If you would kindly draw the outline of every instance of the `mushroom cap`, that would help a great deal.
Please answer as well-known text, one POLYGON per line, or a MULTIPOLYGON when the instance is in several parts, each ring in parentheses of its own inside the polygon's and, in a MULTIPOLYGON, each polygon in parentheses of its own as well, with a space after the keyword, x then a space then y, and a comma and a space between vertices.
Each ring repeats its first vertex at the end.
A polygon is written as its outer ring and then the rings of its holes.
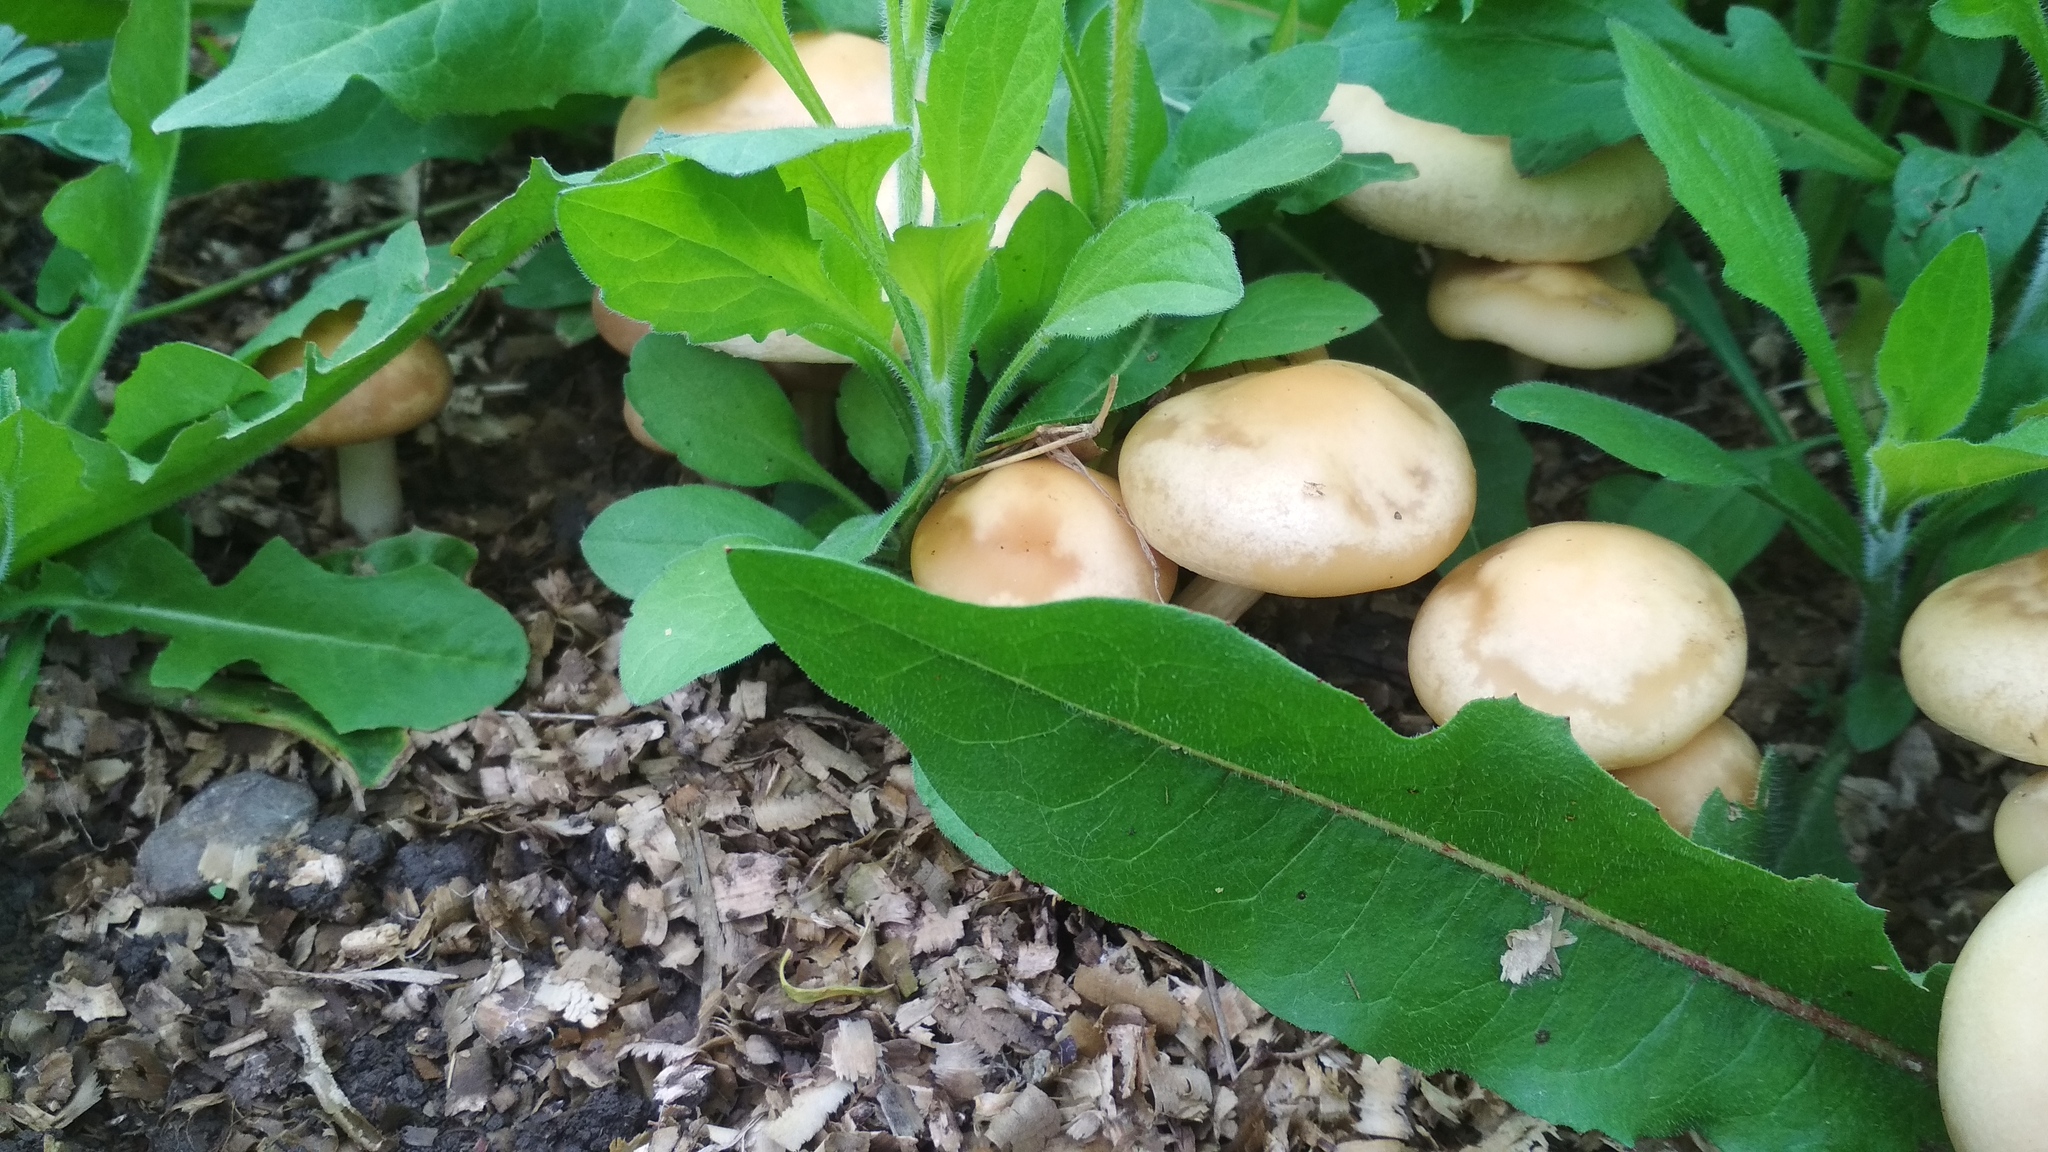
POLYGON ((2031 775, 2008 793, 1998 808, 1993 827, 1994 842, 2000 863, 2010 880, 2017 883, 2048 864, 2048 771, 2031 775))
POLYGON ((2048 549, 1952 579, 1928 596, 1910 617, 1901 640, 1900 663, 1906 687, 1923 714, 1950 731, 2021 762, 2048 766, 2048 549))
POLYGON ((999 467, 963 483, 936 501, 918 524, 911 543, 911 573, 916 585, 941 596, 987 606, 1020 606, 1087 597, 1108 597, 1165 602, 1178 578, 1173 564, 1155 553, 1149 558, 1140 538, 1120 509, 1118 481, 1091 469, 1083 474, 1052 460, 1037 458, 999 467))
POLYGON ((622 419, 630 437, 647 450, 663 456, 674 456, 673 452, 652 437, 648 431, 644 421, 629 399, 622 399, 622 419))
POLYGON ((1428 294, 1428 312, 1437 329, 1453 339, 1491 341, 1551 364, 1580 369, 1604 369, 1646 363, 1665 355, 1676 341, 1676 320, 1668 307, 1650 295, 1639 272, 1626 255, 1614 255, 1594 262, 1511 264, 1440 252, 1428 294))
POLYGON ((630 356, 639 341, 652 331, 651 325, 624 315, 608 307, 603 301, 601 292, 593 290, 591 312, 594 327, 604 342, 622 355, 630 356))
MULTIPOLYGON (((813 118, 787 83, 764 58, 745 44, 725 43, 686 56, 668 66, 657 77, 654 97, 632 97, 622 113, 613 138, 615 159, 640 151, 658 130, 679 134, 701 134, 812 126, 813 118)), ((860 127, 891 124, 894 114, 888 48, 882 42, 846 32, 807 32, 793 37, 798 56, 838 127, 860 127)))
POLYGON ((1535 527, 1461 562, 1426 598, 1412 626, 1408 667, 1417 699, 1440 724, 1473 699, 1514 696, 1533 709, 1568 718, 1573 736, 1592 759, 1610 770, 1645 765, 1675 753, 1729 708, 1741 686, 1746 664, 1746 631, 1740 606, 1724 580, 1684 547, 1639 528, 1609 523, 1563 522, 1535 527))
POLYGON ((1464 538, 1476 506, 1476 477, 1469 452, 1456 426, 1425 393, 1387 372, 1346 361, 1322 360, 1265 372, 1237 376, 1189 390, 1154 407, 1132 427, 1120 447, 1118 468, 1131 518, 1154 547, 1190 570, 1219 581, 1288 596, 1317 597, 1347 595, 1409 583, 1438 566, 1464 538))
POLYGON ((2025 1152, 2042 1148, 2042 1117, 2048 1114, 2048 870, 2034 872, 2001 898, 1970 935, 1955 963, 1943 997, 1937 1053, 1938 1089, 1949 1138, 1956 1152, 2025 1152))
POLYGON ((1651 763, 1614 772, 1614 776, 1639 796, 1655 805, 1667 823, 1684 836, 1691 836, 1702 804, 1717 789, 1729 802, 1755 807, 1762 754, 1750 737, 1733 721, 1724 716, 1710 724, 1677 751, 1651 763))
MULTIPOLYGON (((422 337, 397 355, 286 441, 293 447, 312 450, 380 441, 410 431, 432 420, 446 404, 452 389, 452 371, 446 356, 430 337, 422 337)), ((254 363, 257 370, 273 378, 302 365, 305 345, 311 343, 330 357, 356 328, 363 311, 359 302, 315 316, 298 339, 288 340, 262 352, 254 363)))
POLYGON ((1597 150, 1563 169, 1535 177, 1522 177, 1513 164, 1509 137, 1470 135, 1448 125, 1408 117, 1391 109, 1377 92, 1364 85, 1339 83, 1322 118, 1338 130, 1345 153, 1385 153, 1418 169, 1415 179, 1368 183, 1337 201, 1346 214, 1389 235, 1497 260, 1524 262, 1588 261, 1623 251, 1651 238, 1673 207, 1664 169, 1639 137, 1597 150))

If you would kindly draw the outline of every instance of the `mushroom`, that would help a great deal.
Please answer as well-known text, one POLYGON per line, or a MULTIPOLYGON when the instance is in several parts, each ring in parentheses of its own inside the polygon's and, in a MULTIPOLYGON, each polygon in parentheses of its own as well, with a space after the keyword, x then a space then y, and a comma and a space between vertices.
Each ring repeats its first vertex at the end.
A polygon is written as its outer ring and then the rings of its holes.
POLYGON ((1616 771, 1612 774, 1635 793, 1655 805, 1667 823, 1682 835, 1691 836, 1702 805, 1716 789, 1731 803, 1755 807, 1762 754, 1750 737, 1733 721, 1724 716, 1711 723, 1674 753, 1650 763, 1616 771))
POLYGON ((1076 469, 1043 457, 1003 465, 961 484, 935 502, 916 527, 910 546, 913 583, 928 591, 957 600, 989 606, 1017 606, 1088 597, 1108 597, 1162 602, 1171 594, 1178 574, 1173 565, 1149 551, 1123 512, 1117 480, 1090 469, 1076 469))
MULTIPOLYGON (((340 517, 366 542, 394 535, 402 526, 403 506, 394 437, 423 425, 439 413, 450 397, 452 374, 448 360, 433 339, 424 336, 399 353, 287 441, 291 446, 307 450, 336 449, 340 517)), ((324 356, 332 356, 359 324, 364 308, 359 302, 316 315, 300 337, 269 348, 257 358, 255 368, 274 378, 304 364, 306 344, 316 345, 324 356)))
POLYGON ((1428 296, 1428 312, 1437 329, 1453 339, 1490 341, 1550 364, 1579 369, 1614 368, 1650 362, 1668 353, 1676 339, 1676 320, 1668 307, 1650 295, 1639 271, 1626 255, 1615 255, 1586 263, 1501 263, 1446 251, 1439 253, 1428 296))
POLYGON ((2004 755, 2029 764, 2048 765, 2048 549, 1954 578, 1930 594, 1911 615, 1901 639, 1900 666, 1908 690, 1923 713, 1946 729, 2004 755))
POLYGON ((1650 238, 1674 207, 1662 166, 1639 137, 1596 150, 1559 171, 1526 178, 1515 169, 1509 137, 1469 135, 1453 127, 1402 115, 1369 86, 1337 84, 1323 117, 1339 134, 1346 153, 1385 153, 1418 169, 1414 179, 1367 183, 1337 202, 1344 212, 1388 235, 1496 260, 1520 262, 1589 261, 1621 252, 1650 238))
POLYGON ((2048 1115, 2048 991, 2048 870, 2034 872, 2001 897, 1968 938, 1950 974, 1943 997, 1937 1048, 1937 1084, 1948 1135, 1955 1152, 2036 1152, 2043 1147, 2042 1118, 2048 1115))
POLYGON ((1569 719, 1572 735, 1591 758, 1609 770, 1646 765, 1674 754, 1727 710, 1741 686, 1746 664, 1746 631, 1740 606, 1725 582, 1690 550, 1645 530, 1615 523, 1567 522, 1539 525, 1461 562, 1426 598, 1412 626, 1408 667, 1417 698, 1431 717, 1443 724, 1471 699, 1515 696, 1532 708, 1569 719))
POLYGON ((1120 447, 1119 474, 1132 521, 1153 547, 1200 576, 1180 603, 1232 622, 1264 593, 1309 597, 1348 595, 1410 583, 1440 564, 1466 535, 1476 503, 1476 476, 1465 442, 1450 418, 1421 390, 1380 369, 1344 361, 1322 360, 1205 384, 1162 402, 1135 423, 1120 447))
POLYGON ((1998 858, 2009 879, 2016 884, 2048 863, 2048 771, 2032 775, 2009 792, 1999 806, 1993 825, 1993 837, 1998 858))

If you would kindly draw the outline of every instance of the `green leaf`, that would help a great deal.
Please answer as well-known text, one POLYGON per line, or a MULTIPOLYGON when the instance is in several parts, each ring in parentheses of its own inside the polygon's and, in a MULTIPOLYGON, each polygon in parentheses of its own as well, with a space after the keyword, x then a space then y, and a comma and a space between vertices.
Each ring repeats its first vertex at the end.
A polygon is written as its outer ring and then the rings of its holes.
POLYGON ((623 689, 635 703, 655 701, 697 678, 724 669, 772 640, 732 581, 727 562, 727 548, 745 538, 729 537, 708 542, 674 560, 638 597, 621 639, 620 672, 623 689))
POLYGON ((698 20, 733 34, 761 54, 800 98, 820 124, 830 124, 830 116, 796 52, 786 21, 783 0, 676 0, 682 9, 698 20))
POLYGON ((991 223, 985 219, 940 227, 909 225, 899 228, 888 244, 887 255, 889 269, 924 329, 921 343, 929 357, 930 379, 950 385, 949 409, 957 413, 965 408, 968 379, 968 352, 981 324, 986 323, 992 296, 977 299, 976 285, 990 259, 989 242, 991 223))
POLYGON ((1519 420, 1545 425, 1576 435, 1625 463, 1684 484, 1707 487, 1748 487, 1756 479, 1732 454, 1689 425, 1601 395, 1547 382, 1529 382, 1505 387, 1494 394, 1494 406, 1519 420))
POLYGON ((1124 410, 1152 398, 1189 367, 1211 338, 1221 320, 1216 315, 1153 321, 1103 341, 1057 340, 1035 364, 1029 378, 1041 381, 1004 430, 991 438, 998 442, 1025 435, 1043 425, 1073 424, 1092 420, 1100 410, 1110 376, 1118 377, 1115 410, 1124 410))
POLYGON ((1105 177, 1098 171, 1106 148, 1104 136, 1111 116, 1106 104, 1110 90, 1110 5, 1104 5, 1087 24, 1077 52, 1066 62, 1078 65, 1078 75, 1066 74, 1069 105, 1066 128, 1066 155, 1074 203, 1092 220, 1100 220, 1098 199, 1120 204, 1137 195, 1168 143, 1169 125, 1161 87, 1155 77, 1149 51, 1137 53, 1135 107, 1122 113, 1132 118, 1131 148, 1125 189, 1101 188, 1105 177))
POLYGON ((1960 235, 1974 231, 1986 245, 1992 284, 2003 285, 2048 204, 2048 145, 2036 133, 2022 132, 1997 153, 1975 156, 1947 152, 1905 136, 1906 155, 1892 183, 1894 223, 1882 246, 1886 280, 1894 295, 1900 297, 1923 268, 1960 235))
POLYGON ((978 343, 986 373, 997 377, 1042 322, 1070 262, 1094 231, 1086 216, 1072 202, 1049 191, 1035 196, 1017 219, 1004 246, 993 257, 998 283, 998 304, 978 343))
POLYGON ((1730 580, 1768 546, 1785 524, 1784 514, 1740 488, 1692 486, 1625 472, 1597 482, 1588 492, 1587 511, 1589 519, 1632 525, 1658 534, 1688 548, 1726 580, 1730 580))
POLYGON ((1668 232, 1657 247, 1656 266, 1660 281, 1653 290, 1704 343, 1737 387, 1775 442, 1783 444, 1793 440, 1791 431, 1766 394, 1743 344, 1739 341, 1712 288, 1674 235, 1668 232))
POLYGON ((919 798, 931 813, 934 823, 950 842, 960 849, 976 864, 994 874, 1005 875, 1014 870, 1012 865, 983 837, 965 824, 937 789, 924 769, 913 760, 914 786, 919 798))
POLYGON ((38 713, 31 697, 38 680, 47 626, 47 620, 37 618, 17 622, 0 630, 0 640, 4 640, 5 648, 0 654, 0 813, 4 811, 25 788, 24 749, 28 726, 38 713))
POLYGON ((1148 188, 1153 195, 1182 196, 1204 211, 1220 211, 1266 189, 1292 184, 1312 176, 1338 159, 1343 147, 1334 130, 1320 119, 1337 81, 1340 57, 1332 46, 1312 43, 1254 61, 1221 78, 1195 102, 1174 132, 1172 144, 1151 172, 1148 188))
POLYGON ((886 173, 910 145, 910 132, 900 128, 881 128, 852 136, 864 130, 840 129, 851 137, 782 162, 778 168, 786 185, 801 192, 811 210, 864 252, 877 248, 886 235, 877 202, 886 173))
POLYGON ((1041 134, 1058 69, 1064 32, 1063 11, 1059 0, 960 0, 950 12, 944 37, 932 57, 919 116, 923 167, 935 193, 943 224, 981 218, 992 222, 1009 198, 1018 175, 1041 134))
POLYGON ((2036 0, 1936 0, 1929 12, 1934 24, 1943 31, 1955 36, 1979 39, 2011 36, 2016 39, 2034 62, 2038 72, 2048 71, 2048 22, 2036 0))
POLYGON ((643 339, 633 350, 625 383, 627 397, 655 440, 671 450, 688 467, 713 480, 746 487, 762 487, 795 479, 841 495, 857 510, 865 506, 803 448, 801 423, 786 394, 760 364, 691 345, 684 338, 656 334, 643 339))
POLYGON ((129 129, 112 107, 107 81, 112 44, 104 40, 46 48, 23 48, 23 37, 0 31, 0 135, 22 135, 54 150, 100 163, 118 162, 128 155, 129 129))
POLYGON ((1995 498, 1984 512, 1972 518, 1946 542, 1942 543, 1929 586, 2048 547, 2048 474, 2036 472, 1982 493, 1987 498, 1995 498))
POLYGON ((1986 366, 1985 379, 1977 404, 1962 430, 1964 438, 1974 440, 1988 439, 2010 429, 2025 418, 2021 413, 2048 399, 2048 330, 2035 329, 2009 335, 1990 356, 1986 366))
POLYGON ((1852 748, 1858 752, 1870 752, 1886 747, 1909 726, 1917 714, 1917 708, 1901 677, 1888 671, 1864 676, 1852 684, 1844 696, 1843 728, 1852 748))
POLYGON ((1871 460, 1883 482, 1884 507, 1888 515, 1895 515, 1930 497, 2048 469, 2048 418, 2036 418, 1982 444, 1956 440, 1908 442, 1884 441, 1870 449, 1871 460))
POLYGON ((540 246, 509 278, 501 287, 500 296, 507 305, 520 309, 547 310, 586 307, 591 300, 592 286, 584 277, 559 239, 553 238, 540 246))
POLYGON ((722 176, 690 160, 672 161, 645 172, 643 157, 612 166, 598 181, 564 194, 557 210, 563 238, 578 264, 614 309, 652 324, 657 332, 684 333, 701 345, 744 335, 759 339, 787 329, 850 356, 869 348, 887 350, 893 322, 878 283, 856 266, 842 264, 829 272, 817 241, 811 235, 803 196, 785 188, 779 175, 765 171, 742 177, 722 176))
POLYGON ((373 728, 345 734, 338 732, 309 704, 276 685, 241 677, 219 675, 193 690, 154 686, 145 673, 138 671, 123 679, 117 693, 131 701, 220 722, 258 725, 284 732, 309 743, 331 759, 350 768, 363 788, 376 789, 388 783, 405 761, 410 744, 404 728, 373 728))
POLYGON ((809 126, 679 135, 658 130, 642 151, 692 160, 722 176, 746 176, 792 162, 831 148, 893 136, 908 142, 905 130, 884 125, 851 127, 809 126))
POLYGON ((1182 202, 1169 200, 1133 204, 1081 247, 1066 270, 1042 330, 1050 335, 1092 338, 1110 334, 1147 315, 1194 316, 1220 312, 1236 304, 1244 292, 1232 251, 1213 218, 1182 202))
POLYGON ((339 574, 363 576, 387 574, 422 564, 438 567, 459 579, 467 580, 479 557, 475 546, 459 538, 416 528, 404 533, 374 541, 362 547, 332 551, 316 557, 315 562, 325 569, 339 574))
POLYGON ((235 410, 246 400, 259 404, 276 399, 271 381, 249 366, 194 344, 161 344, 144 354, 130 384, 118 391, 116 408, 102 432, 109 442, 131 454, 143 454, 146 447, 165 434, 223 410, 235 410))
POLYGON ((1867 437, 1809 278, 1807 240, 1780 189, 1779 170, 1763 134, 1753 121, 1719 102, 1650 41, 1630 27, 1616 24, 1611 31, 1628 79, 1625 98, 1648 143, 1667 169, 1675 198, 1696 218, 1724 257, 1723 279, 1730 288, 1778 313, 1823 384, 1829 413, 1840 434, 1857 483, 1862 481, 1867 437))
POLYGON ((903 488, 912 455, 912 445, 901 404, 894 402, 888 390, 898 387, 892 382, 878 382, 856 367, 842 379, 835 409, 851 455, 881 487, 893 494, 903 488))
POLYGON ((551 105, 572 92, 623 96, 650 90, 653 76, 702 25, 670 0, 285 0, 258 0, 246 19, 233 61, 212 80, 176 103, 158 120, 157 130, 286 122, 312 116, 336 100, 353 77, 369 80, 405 115, 421 121, 443 114, 481 114, 551 105))
POLYGON ((149 677, 159 688, 196 689, 225 667, 246 660, 307 701, 341 732, 381 727, 441 728, 503 701, 523 679, 528 654, 524 632, 501 607, 437 566, 423 564, 375 577, 347 577, 328 572, 274 539, 228 584, 216 587, 172 543, 140 526, 97 545, 72 561, 45 563, 34 586, 17 595, 0 595, 0 615, 13 618, 30 611, 49 611, 98 636, 138 630, 169 638, 149 677))
POLYGON ((1690 843, 1572 746, 1563 723, 1502 700, 1474 703, 1443 729, 1414 741, 1396 736, 1354 697, 1325 685, 1234 628, 1174 608, 1104 600, 992 610, 941 600, 887 575, 796 553, 739 550, 731 571, 780 645, 822 688, 896 731, 964 821, 1027 875, 1115 922, 1136 927, 1204 958, 1280 1017, 1427 1071, 1455 1066, 1522 1108, 1626 1143, 1694 1128, 1723 1152, 1800 1148, 1903 1152, 1942 1138, 1930 1068, 1940 1004, 1903 969, 1883 930, 1883 915, 1831 880, 1786 880, 1690 843), (1577 940, 1558 951, 1559 976, 1512 985, 1500 978, 1505 936, 1542 922, 1549 906, 1577 940))
POLYGON ((1273 357, 1328 344, 1375 321, 1380 313, 1372 301, 1348 286, 1314 274, 1296 273, 1265 277, 1246 284, 1243 300, 1223 316, 1215 334, 1191 367, 1198 370, 1259 358, 1273 357))
POLYGON ((674 562, 715 539, 739 535, 784 547, 811 548, 818 538, 781 512, 739 492, 699 484, 645 489, 607 507, 595 518, 582 536, 581 549, 593 572, 614 592, 635 600, 674 562))
POLYGON ((1888 407, 1883 436, 1888 441, 1933 440, 1961 425, 1978 399, 1986 364, 1992 317, 1991 285, 1984 241, 1972 232, 1959 235, 1920 273, 1891 317, 1876 362, 1876 381, 1888 407))

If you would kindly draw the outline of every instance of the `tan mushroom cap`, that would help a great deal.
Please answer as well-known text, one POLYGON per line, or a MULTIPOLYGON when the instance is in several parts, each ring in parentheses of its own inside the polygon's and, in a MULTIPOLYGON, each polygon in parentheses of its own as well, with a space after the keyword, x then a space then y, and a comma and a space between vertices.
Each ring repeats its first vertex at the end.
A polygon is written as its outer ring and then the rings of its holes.
POLYGON ((1172 593, 1178 574, 1173 564, 1155 553, 1150 555, 1120 510, 1118 481, 1091 469, 1085 475, 1052 460, 1038 458, 1007 465, 967 481, 936 501, 918 524, 910 546, 913 582, 928 591, 960 601, 990 606, 1021 606, 1088 597, 1108 597, 1163 602, 1172 593))
MULTIPOLYGON (((615 159, 640 151, 659 129, 683 135, 811 126, 814 120, 792 89, 765 59, 745 44, 726 43, 684 57, 665 68, 656 79, 656 95, 631 99, 622 113, 613 138, 615 159)), ((794 36, 797 55, 838 127, 861 127, 890 124, 894 117, 888 48, 883 42, 849 33, 807 32, 794 36)))
POLYGON ((1674 753, 1645 765, 1614 771, 1614 776, 1638 795, 1655 805, 1667 823, 1681 834, 1690 837, 1702 805, 1716 789, 1731 803, 1754 808, 1760 779, 1761 750, 1739 726, 1725 716, 1713 722, 1674 753))
POLYGON ((1586 263, 1511 264, 1440 252, 1428 294, 1428 312, 1437 329, 1453 339, 1491 341, 1550 364, 1579 369, 1605 369, 1647 363, 1665 355, 1675 342, 1678 326, 1670 309, 1650 294, 1638 270, 1625 254, 1586 263))
MULTIPOLYGON (((452 389, 452 372, 446 356, 432 339, 422 336, 289 439, 290 446, 311 450, 374 442, 405 433, 432 420, 446 404, 452 389)), ((254 363, 257 370, 273 378, 302 365, 305 345, 310 342, 330 357, 354 331, 362 316, 362 304, 355 303, 319 314, 298 337, 265 350, 254 363)))
POLYGON ((592 295, 591 314, 595 329, 604 342, 622 355, 629 356, 642 338, 651 333, 651 325, 624 315, 608 307, 603 301, 601 293, 594 291, 592 295))
POLYGON ((1640 137, 1605 147, 1556 172, 1526 178, 1515 170, 1508 136, 1472 136, 1450 126, 1406 116, 1391 109, 1377 92, 1364 85, 1338 84, 1323 117, 1339 132, 1345 153, 1384 153, 1417 167, 1414 180, 1372 182, 1353 191, 1337 202, 1347 214, 1389 235, 1497 260, 1524 262, 1588 261, 1623 251, 1650 238, 1674 207, 1663 168, 1640 137))
POLYGON ((2048 549, 1952 579, 1927 597, 1909 619, 1901 641, 1901 668, 1908 690, 1924 714, 1948 730, 2013 759, 2048 766, 2048 549))
POLYGON ((2008 793, 1998 808, 1993 827, 1994 841, 1999 862, 2011 881, 2017 883, 2048 864, 2048 771, 2031 775, 2008 793))
POLYGON ((1608 523, 1564 522, 1535 527, 1461 562, 1427 597, 1412 626, 1408 669, 1419 702, 1438 723, 1445 723, 1469 700, 1513 696, 1536 710, 1569 718, 1572 735, 1592 759, 1610 770, 1649 764, 1676 752, 1724 712, 1741 688, 1746 662, 1746 631, 1740 606, 1724 581, 1688 549, 1640 528, 1608 523))
POLYGON ((1955 963, 1943 997, 1937 1056, 1938 1095, 1954 1152, 2035 1152, 2044 1147, 2043 1117, 2048 1115, 2048 870, 2035 872, 2004 895, 1971 933, 1955 963))
POLYGON ((1436 567, 1464 538, 1476 505, 1476 477, 1469 453, 1456 426, 1426 394, 1387 372, 1346 361, 1324 360, 1241 376, 1191 389, 1153 408, 1133 426, 1120 447, 1118 469, 1131 517, 1154 547, 1191 571, 1230 584, 1282 595, 1312 597, 1347 595, 1409 583, 1436 567))

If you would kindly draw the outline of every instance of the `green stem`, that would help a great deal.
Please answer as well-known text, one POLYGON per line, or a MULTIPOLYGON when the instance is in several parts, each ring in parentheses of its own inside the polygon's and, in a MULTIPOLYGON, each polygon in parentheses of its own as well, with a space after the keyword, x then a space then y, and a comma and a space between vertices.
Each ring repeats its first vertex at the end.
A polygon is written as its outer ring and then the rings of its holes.
POLYGON ((22 299, 4 288, 0 288, 0 304, 37 328, 47 330, 57 328, 57 321, 34 308, 22 299))
POLYGON ((898 227, 918 224, 922 218, 921 134, 917 120, 915 101, 916 83, 926 55, 930 15, 930 0, 884 0, 891 60, 892 106, 895 122, 911 131, 911 143, 898 162, 898 227))
POLYGON ((1847 69, 1892 85, 1963 106, 1979 114, 2014 128, 2048 135, 2048 126, 1983 102, 1955 90, 1931 83, 1901 72, 1816 51, 1801 50, 1799 54, 1806 59, 1847 69))
POLYGON ((147 224, 137 246, 139 258, 135 260, 132 273, 103 303, 106 314, 89 355, 69 384, 69 395, 56 410, 57 422, 69 426, 75 425, 93 399, 92 385, 126 322, 134 299, 148 273, 168 202, 171 180, 181 143, 181 133, 172 133, 159 138, 163 151, 159 159, 159 177, 148 189, 147 224))
POLYGON ((1893 74, 1899 79, 1884 76, 1885 87, 1883 97, 1869 124, 1871 130, 1881 137, 1888 136, 1896 124, 1907 97, 1912 88, 1906 83, 1901 82, 1910 71, 1919 65, 1931 41, 1934 30, 1931 20, 1923 18, 1912 30, 1900 53, 1899 71, 1893 74))
MULTIPOLYGON (((280 273, 338 251, 343 251, 392 232, 415 219, 410 216, 404 216, 339 235, 251 269, 227 280, 199 289, 170 301, 133 312, 123 322, 124 327, 157 320, 202 306, 261 282, 280 273)), ((494 199, 499 193, 483 192, 452 199, 422 208, 418 219, 429 219, 494 199)))
POLYGON ((1122 211, 1129 193, 1137 114, 1136 96, 1143 0, 1111 0, 1111 34, 1107 129, 1100 189, 1095 206, 1098 228, 1104 227, 1122 211))
POLYGON ((1877 0, 1839 0, 1828 50, 1831 59, 1824 73, 1824 85, 1853 111, 1862 77, 1861 65, 1868 56, 1875 20, 1878 10, 1877 0))
POLYGON ((1030 364, 1052 341, 1042 328, 1035 333, 1012 359, 991 389, 978 414, 964 448, 963 456, 970 459, 981 451, 997 417, 1010 401, 1021 382, 1022 374, 1030 364))

